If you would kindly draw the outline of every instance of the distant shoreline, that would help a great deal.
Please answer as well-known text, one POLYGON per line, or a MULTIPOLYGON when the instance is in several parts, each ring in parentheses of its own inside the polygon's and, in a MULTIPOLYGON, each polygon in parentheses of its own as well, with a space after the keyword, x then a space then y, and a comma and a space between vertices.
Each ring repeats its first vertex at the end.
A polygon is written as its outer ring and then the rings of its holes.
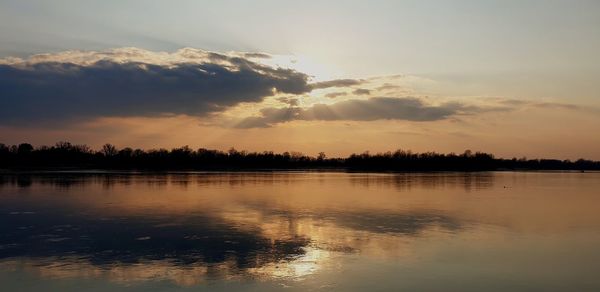
POLYGON ((31 144, 6 145, 0 143, 0 169, 11 172, 38 171, 84 171, 88 170, 161 172, 168 171, 199 171, 212 172, 225 171, 229 172, 248 171, 329 171, 356 172, 390 172, 475 171, 581 171, 600 170, 600 161, 580 159, 575 161, 553 159, 495 158, 493 154, 467 150, 460 154, 452 153, 447 154, 434 152, 418 153, 407 150, 399 150, 373 154, 366 152, 342 158, 329 158, 322 152, 316 157, 309 156, 296 152, 275 153, 271 151, 257 152, 239 151, 233 148, 227 151, 213 150, 202 148, 195 150, 187 146, 170 149, 154 149, 150 150, 134 149, 127 147, 120 149, 110 144, 106 144, 99 150, 94 150, 85 145, 72 144, 68 142, 60 142, 53 146, 43 146, 35 148, 31 144))
POLYGON ((122 175, 170 174, 208 174, 231 173, 237 173, 241 174, 248 173, 271 173, 275 172, 280 173, 362 173, 385 174, 416 173, 464 173, 487 172, 514 172, 567 173, 600 173, 598 169, 588 170, 562 169, 506 169, 484 170, 385 170, 363 169, 329 168, 307 168, 285 169, 261 169, 259 168, 253 169, 166 169, 162 170, 158 169, 99 169, 77 168, 41 168, 39 169, 0 169, 0 175, 50 175, 54 174, 95 175, 111 174, 122 175))

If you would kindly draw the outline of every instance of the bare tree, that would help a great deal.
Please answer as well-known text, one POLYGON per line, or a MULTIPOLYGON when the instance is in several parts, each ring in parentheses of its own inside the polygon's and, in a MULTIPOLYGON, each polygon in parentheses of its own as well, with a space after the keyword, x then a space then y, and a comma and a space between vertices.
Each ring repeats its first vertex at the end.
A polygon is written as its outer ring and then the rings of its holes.
POLYGON ((115 156, 118 154, 118 150, 117 149, 114 145, 108 143, 102 146, 102 148, 101 153, 106 157, 110 157, 115 156))

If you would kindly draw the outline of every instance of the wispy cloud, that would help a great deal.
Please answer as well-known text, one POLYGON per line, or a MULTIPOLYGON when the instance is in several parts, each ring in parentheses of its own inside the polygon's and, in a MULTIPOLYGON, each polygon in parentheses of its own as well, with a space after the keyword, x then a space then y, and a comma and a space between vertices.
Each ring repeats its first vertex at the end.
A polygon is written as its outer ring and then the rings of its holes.
POLYGON ((330 105, 322 104, 316 104, 307 108, 294 107, 282 108, 265 108, 260 111, 261 116, 249 117, 241 121, 237 126, 239 128, 245 128, 268 127, 281 123, 297 120, 311 120, 332 121, 337 120, 358 121, 389 120, 430 121, 442 120, 458 114, 466 114, 485 111, 486 109, 475 106, 468 106, 455 102, 450 102, 437 105, 431 105, 427 104, 421 99, 410 97, 399 98, 387 97, 376 97, 365 100, 356 99, 341 101, 330 105))
POLYGON ((314 89, 321 89, 335 87, 349 87, 354 85, 358 85, 364 82, 364 80, 354 79, 335 79, 337 80, 332 80, 314 83, 310 84, 311 88, 314 89))
POLYGON ((371 90, 367 89, 360 88, 355 90, 352 93, 356 95, 369 95, 371 92, 371 90))
POLYGON ((338 97, 347 95, 347 93, 345 92, 333 92, 331 93, 325 94, 325 97, 332 98, 336 98, 338 97))

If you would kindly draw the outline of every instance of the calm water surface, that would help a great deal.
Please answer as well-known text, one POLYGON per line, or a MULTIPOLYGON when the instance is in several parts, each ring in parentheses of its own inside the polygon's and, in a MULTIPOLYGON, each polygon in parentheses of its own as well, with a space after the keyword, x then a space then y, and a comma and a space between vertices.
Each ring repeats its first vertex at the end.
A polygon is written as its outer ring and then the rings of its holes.
POLYGON ((269 173, 74 174, 0 175, 0 291, 308 291, 600 291, 600 173, 528 173, 510 172, 399 174, 277 172, 269 173))

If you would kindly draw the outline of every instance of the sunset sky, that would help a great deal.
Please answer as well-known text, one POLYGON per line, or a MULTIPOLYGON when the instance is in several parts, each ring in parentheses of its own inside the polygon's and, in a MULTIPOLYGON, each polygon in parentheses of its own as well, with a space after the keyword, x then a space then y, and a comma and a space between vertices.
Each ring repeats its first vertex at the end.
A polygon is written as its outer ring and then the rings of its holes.
POLYGON ((0 143, 11 144, 25 142, 40 145, 64 140, 97 148, 108 142, 120 147, 169 148, 185 145, 225 150, 231 147, 253 151, 299 151, 313 156, 323 150, 330 157, 365 151, 380 152, 402 148, 415 151, 460 152, 467 150, 491 152, 500 157, 600 158, 600 1, 194 1, 0 1, 0 143))

